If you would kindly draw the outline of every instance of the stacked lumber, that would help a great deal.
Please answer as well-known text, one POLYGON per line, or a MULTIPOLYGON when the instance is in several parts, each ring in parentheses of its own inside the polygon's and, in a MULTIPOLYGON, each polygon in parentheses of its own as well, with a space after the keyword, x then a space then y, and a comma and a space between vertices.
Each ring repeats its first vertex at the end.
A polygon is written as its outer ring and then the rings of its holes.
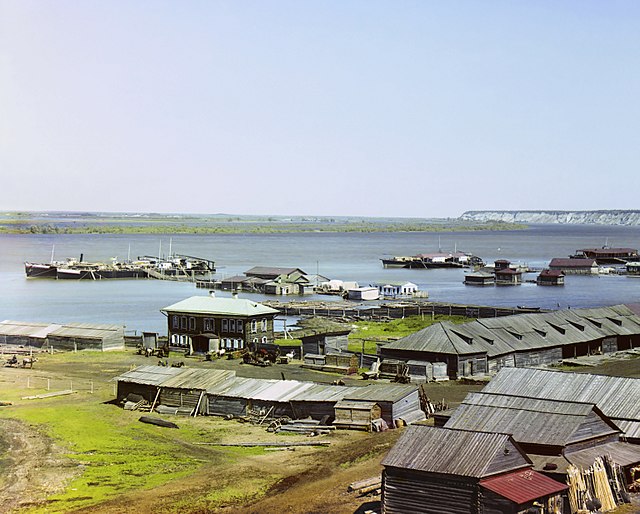
POLYGON ((276 420, 269 425, 267 431, 276 433, 279 432, 284 432, 297 433, 305 435, 326 435, 336 428, 331 425, 322 424, 322 422, 308 418, 309 419, 287 420, 289 419, 280 420, 276 420))
POLYGON ((625 488, 624 477, 619 467, 607 456, 596 458, 593 464, 588 469, 581 469, 571 465, 567 468, 567 483, 569 487, 568 495, 572 512, 588 512, 600 509, 604 512, 612 511, 619 505, 628 501, 629 496, 625 488))
POLYGON ((348 492, 354 492, 362 496, 372 494, 380 494, 382 485, 381 484, 381 477, 382 476, 379 475, 363 480, 351 483, 348 487, 348 492))

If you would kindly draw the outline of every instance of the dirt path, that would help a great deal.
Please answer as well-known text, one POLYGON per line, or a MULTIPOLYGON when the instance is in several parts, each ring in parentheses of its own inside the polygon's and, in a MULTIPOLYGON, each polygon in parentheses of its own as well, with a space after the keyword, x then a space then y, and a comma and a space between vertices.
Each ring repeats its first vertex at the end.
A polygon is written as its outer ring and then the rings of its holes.
POLYGON ((9 512, 13 510, 42 503, 47 496, 63 490, 65 485, 76 473, 76 465, 62 455, 60 449, 55 446, 50 438, 42 435, 35 429, 20 421, 8 419, 0 419, 0 431, 6 451, 2 457, 2 462, 0 466, 0 512, 9 512))

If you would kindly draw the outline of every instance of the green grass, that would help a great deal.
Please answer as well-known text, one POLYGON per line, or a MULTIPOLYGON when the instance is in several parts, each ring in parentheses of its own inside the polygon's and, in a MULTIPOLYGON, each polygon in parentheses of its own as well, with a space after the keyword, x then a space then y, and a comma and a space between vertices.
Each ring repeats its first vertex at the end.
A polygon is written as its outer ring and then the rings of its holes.
POLYGON ((170 429, 143 424, 138 421, 140 414, 123 411, 118 406, 80 401, 64 403, 50 399, 46 404, 41 401, 0 412, 0 416, 18 419, 37 427, 64 448, 68 456, 79 465, 82 473, 70 483, 64 492, 50 497, 49 504, 41 508, 36 508, 33 512, 67 512, 73 509, 93 505, 118 496, 128 491, 154 488, 175 479, 187 476, 195 471, 205 463, 233 457, 233 452, 223 453, 191 448, 188 442, 202 440, 205 433, 210 441, 215 435, 208 431, 204 431, 188 419, 178 418, 179 430, 170 429))
POLYGON ((195 438, 194 430, 187 425, 180 429, 180 433, 138 422, 139 412, 132 417, 116 406, 78 402, 64 405, 50 401, 45 405, 37 403, 1 413, 34 425, 65 448, 67 455, 81 466, 82 473, 70 483, 65 492, 48 498, 52 503, 34 512, 67 512, 72 509, 92 505, 134 489, 149 489, 160 485, 172 479, 187 476, 203 464, 189 453, 175 437, 188 440, 195 438))
POLYGON ((469 318, 462 316, 455 316, 437 315, 433 316, 426 315, 422 316, 412 316, 401 319, 386 321, 365 321, 355 322, 356 329, 349 336, 349 350, 354 351, 362 351, 362 344, 364 343, 365 354, 376 354, 376 342, 384 342, 404 337, 423 329, 435 323, 446 321, 454 323, 461 323, 470 322, 469 318))
POLYGON ((275 339, 275 344, 281 347, 300 347, 302 343, 303 342, 299 339, 275 339))

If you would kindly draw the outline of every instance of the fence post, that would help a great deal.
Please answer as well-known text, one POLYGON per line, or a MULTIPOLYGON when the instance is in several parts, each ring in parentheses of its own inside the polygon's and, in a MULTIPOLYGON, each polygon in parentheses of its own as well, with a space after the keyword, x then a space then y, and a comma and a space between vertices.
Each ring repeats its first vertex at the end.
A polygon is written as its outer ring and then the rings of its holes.
POLYGON ((92 395, 94 392, 94 385, 92 380, 90 383, 90 391, 92 395))
POLYGON ((49 392, 50 388, 50 380, 51 379, 47 378, 47 389, 49 392))

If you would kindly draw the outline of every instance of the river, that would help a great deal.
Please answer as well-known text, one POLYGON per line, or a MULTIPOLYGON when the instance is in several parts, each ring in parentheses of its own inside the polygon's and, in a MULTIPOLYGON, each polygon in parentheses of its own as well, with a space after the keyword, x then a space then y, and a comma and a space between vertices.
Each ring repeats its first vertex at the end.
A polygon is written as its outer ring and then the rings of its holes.
MULTIPOLYGON (((541 268, 553 257, 566 257, 577 249, 604 245, 638 248, 640 244, 640 227, 622 227, 587 225, 535 225, 526 230, 424 233, 322 233, 186 235, 161 236, 157 235, 0 235, 0 319, 52 322, 83 322, 124 324, 129 332, 145 330, 166 333, 166 321, 159 309, 190 296, 207 294, 192 284, 149 280, 60 281, 41 279, 25 279, 24 262, 49 262, 53 248, 56 260, 83 255, 86 261, 106 261, 113 256, 121 260, 140 255, 155 255, 168 252, 170 243, 174 252, 208 258, 216 262, 216 279, 239 274, 254 266, 298 267, 310 274, 318 273, 331 278, 356 281, 363 285, 380 282, 415 282, 434 301, 501 306, 527 305, 544 308, 589 307, 640 301, 640 279, 621 276, 567 276, 565 287, 540 287, 530 283, 512 287, 472 287, 463 285, 464 271, 457 269, 423 270, 383 269, 380 258, 393 255, 409 255, 456 249, 476 254, 488 262, 500 258, 541 268)), ((242 293, 246 297, 259 301, 270 297, 242 293)), ((530 274, 525 279, 534 279, 536 274, 530 274)))

